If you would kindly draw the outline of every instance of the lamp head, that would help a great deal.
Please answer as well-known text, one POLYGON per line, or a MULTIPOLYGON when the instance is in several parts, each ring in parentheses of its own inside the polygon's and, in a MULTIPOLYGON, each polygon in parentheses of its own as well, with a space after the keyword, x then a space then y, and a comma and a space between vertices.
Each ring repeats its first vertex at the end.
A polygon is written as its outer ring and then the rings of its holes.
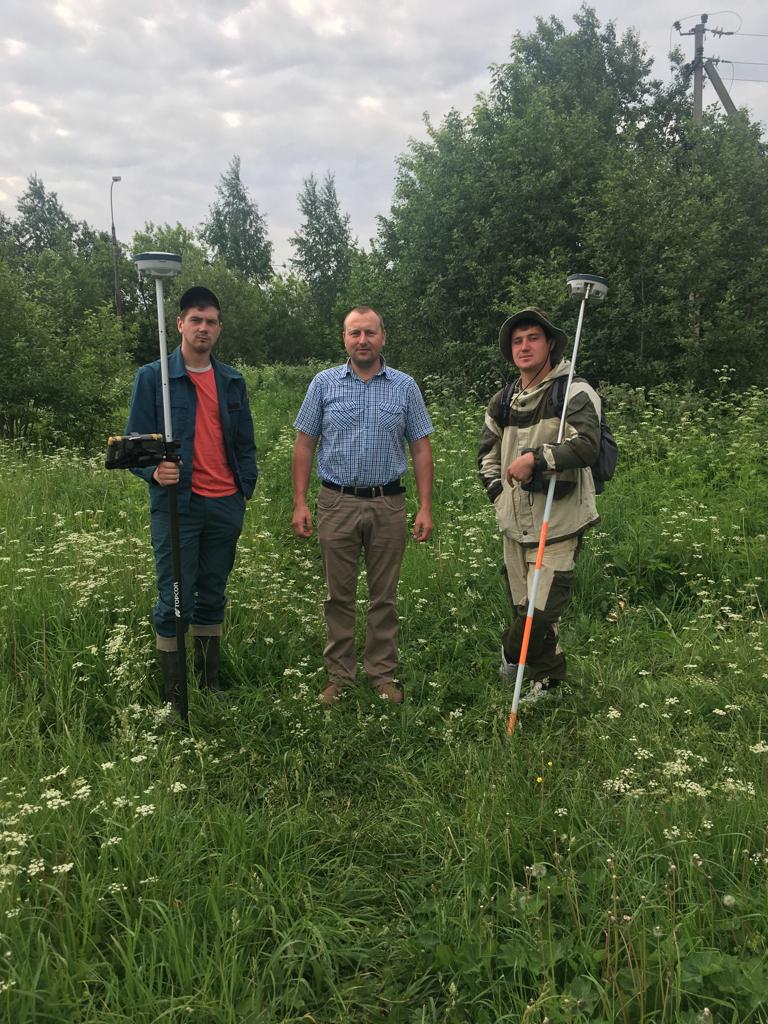
POLYGON ((145 252, 133 255, 133 261, 139 274, 154 278, 173 278, 181 272, 181 255, 161 252, 145 252))
POLYGON ((113 174, 112 178, 112 182, 118 182, 122 181, 121 176, 114 176, 113 174))

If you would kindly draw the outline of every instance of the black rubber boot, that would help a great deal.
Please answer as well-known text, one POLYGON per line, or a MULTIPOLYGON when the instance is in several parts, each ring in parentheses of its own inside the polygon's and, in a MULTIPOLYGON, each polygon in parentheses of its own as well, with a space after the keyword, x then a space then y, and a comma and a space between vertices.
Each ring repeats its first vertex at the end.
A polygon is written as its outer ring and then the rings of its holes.
POLYGON ((157 654, 162 678, 162 691, 161 695, 164 702, 170 704, 176 717, 183 720, 183 711, 180 698, 181 688, 181 673, 178 652, 172 651, 158 650, 157 654))
POLYGON ((201 688, 206 690, 218 700, 224 701, 228 699, 227 688, 221 679, 220 664, 220 655, 221 651, 220 636, 200 636, 194 635, 194 665, 196 677, 201 688))

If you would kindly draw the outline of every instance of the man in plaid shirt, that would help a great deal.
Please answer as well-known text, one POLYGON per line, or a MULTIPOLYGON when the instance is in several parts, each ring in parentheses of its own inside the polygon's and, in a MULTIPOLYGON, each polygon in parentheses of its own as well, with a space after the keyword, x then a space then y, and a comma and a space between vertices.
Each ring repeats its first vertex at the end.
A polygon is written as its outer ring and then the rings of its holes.
POLYGON ((355 624, 356 592, 361 550, 365 558, 369 596, 364 665, 371 686, 382 698, 401 704, 404 695, 393 679, 398 661, 399 623, 395 597, 406 540, 405 488, 400 481, 407 471, 406 441, 410 450, 419 504, 411 533, 415 541, 424 542, 431 536, 433 464, 430 439, 433 428, 417 384, 411 377, 388 366, 381 355, 386 339, 382 317, 370 307, 358 306, 344 320, 343 339, 348 358, 347 363, 321 372, 312 380, 294 425, 297 431, 292 464, 294 503, 292 526, 297 536, 309 538, 314 526, 306 498, 316 446, 321 487, 318 498, 318 533, 327 589, 324 608, 328 636, 324 654, 329 680, 319 699, 331 705, 356 679, 355 624))

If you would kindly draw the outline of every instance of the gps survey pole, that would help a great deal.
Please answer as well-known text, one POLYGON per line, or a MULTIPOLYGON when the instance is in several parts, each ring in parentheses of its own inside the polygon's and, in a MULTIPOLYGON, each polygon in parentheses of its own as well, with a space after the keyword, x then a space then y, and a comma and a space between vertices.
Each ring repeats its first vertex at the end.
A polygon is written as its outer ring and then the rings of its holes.
MULTIPOLYGON (((181 257, 170 253, 146 252, 134 256, 133 261, 140 276, 144 275, 155 279, 159 335, 164 437, 168 457, 173 450, 173 434, 169 384, 167 343, 164 298, 164 281, 178 275, 181 269, 181 257)), ((177 484, 165 487, 168 499, 169 519, 172 557, 173 599, 177 647, 178 671, 171 699, 172 707, 184 722, 188 722, 188 702, 185 637, 182 603, 182 578, 177 496, 177 484)))
MULTIPOLYGON (((537 552, 517 670, 512 704, 507 723, 507 732, 511 737, 516 725, 523 678, 524 677, 535 608, 535 603, 541 571, 554 495, 556 476, 554 472, 550 476, 537 552)), ((607 294, 607 282, 604 278, 587 274, 574 274, 567 277, 566 286, 570 297, 581 299, 580 309, 556 443, 561 444, 564 439, 569 395, 575 370, 586 304, 590 300, 603 300, 607 294)))

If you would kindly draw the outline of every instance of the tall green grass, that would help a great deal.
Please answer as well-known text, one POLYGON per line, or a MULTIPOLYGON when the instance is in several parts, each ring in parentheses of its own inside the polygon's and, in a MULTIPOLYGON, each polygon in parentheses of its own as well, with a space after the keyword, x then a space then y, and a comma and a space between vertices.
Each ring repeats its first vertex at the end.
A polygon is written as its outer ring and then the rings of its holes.
POLYGON ((150 615, 154 586, 144 486, 128 474, 107 474, 99 458, 0 446, 0 757, 0 1018, 13 1022, 227 1022, 395 1022, 399 1024, 768 1021, 766 777, 768 505, 766 392, 751 390, 707 398, 670 389, 610 396, 610 417, 623 451, 619 474, 601 499, 602 524, 588 536, 578 568, 578 591, 563 630, 572 678, 562 699, 524 714, 511 742, 503 729, 512 690, 497 677, 499 635, 507 615, 494 515, 475 477, 474 454, 483 408, 428 381, 437 469, 435 538, 408 551, 401 579, 403 708, 376 701, 362 685, 328 713, 314 699, 323 682, 322 573, 317 543, 294 540, 290 527, 291 425, 308 372, 274 369, 250 375, 262 477, 248 513, 231 586, 226 653, 240 700, 222 707, 191 689, 191 734, 170 728, 157 700, 150 615))

